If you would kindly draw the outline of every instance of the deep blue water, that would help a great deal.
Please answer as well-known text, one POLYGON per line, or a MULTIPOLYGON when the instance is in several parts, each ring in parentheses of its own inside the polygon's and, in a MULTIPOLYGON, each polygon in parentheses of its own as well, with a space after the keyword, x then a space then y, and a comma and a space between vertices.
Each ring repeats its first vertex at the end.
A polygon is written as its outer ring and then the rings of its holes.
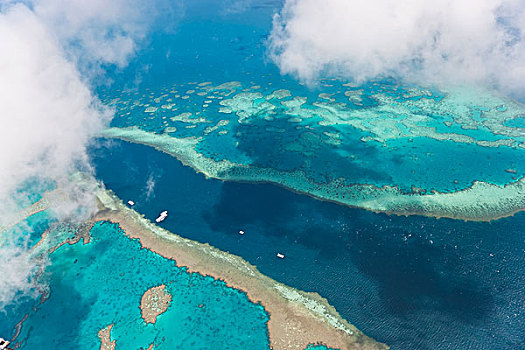
MULTIPOLYGON (((525 214, 491 223, 473 223, 417 217, 391 217, 320 201, 268 184, 228 183, 206 179, 173 158, 149 148, 115 141, 112 147, 92 150, 97 176, 123 199, 137 201, 136 209, 152 220, 165 208, 171 215, 160 225, 183 236, 238 254, 258 266, 263 273, 299 289, 320 292, 347 319, 367 334, 398 349, 525 349, 525 272, 525 214), (286 254, 284 261, 275 257, 277 251, 286 254), (147 182, 156 184, 149 193, 147 182)), ((293 124, 278 119, 268 123, 261 120, 243 128, 230 122, 228 136, 210 135, 198 150, 216 159, 235 157, 253 160, 255 165, 288 170, 305 167, 313 179, 320 182, 342 175, 350 182, 397 185, 406 190, 412 185, 430 190, 451 191, 469 186, 476 179, 505 184, 525 174, 525 163, 519 150, 501 147, 497 149, 419 138, 388 141, 388 152, 379 143, 361 143, 359 139, 368 134, 349 127, 316 127, 316 131, 296 133, 293 124), (281 152, 284 144, 296 139, 313 153, 305 157, 281 152), (339 147, 321 145, 322 131, 341 132, 342 143, 339 147), (347 156, 355 152, 362 159, 349 161, 347 156), (285 130, 279 133, 269 130, 268 125, 285 130)), ((121 95, 123 90, 152 98, 174 84, 208 81, 217 84, 233 80, 241 81, 244 87, 259 85, 264 93, 283 87, 314 102, 319 92, 333 92, 343 96, 343 91, 325 82, 314 88, 303 86, 292 77, 280 75, 265 53, 273 14, 281 8, 283 0, 245 1, 246 10, 234 12, 233 1, 198 0, 179 2, 171 23, 159 23, 126 69, 109 67, 96 93, 105 101, 121 95)), ((22 337, 30 335, 27 348, 38 348, 49 341, 37 336, 52 333, 64 348, 77 348, 80 341, 89 349, 98 344, 93 331, 111 321, 133 322, 134 332, 144 344, 165 331, 162 324, 141 333, 137 317, 128 313, 142 290, 139 283, 157 284, 167 280, 190 284, 188 275, 154 254, 139 251, 136 242, 127 241, 107 227, 107 232, 98 231, 101 240, 90 246, 65 246, 54 255, 48 270, 52 295, 27 322, 22 337), (91 320, 87 315, 94 310, 101 310, 110 302, 125 313, 102 313, 91 320), (78 308, 66 327, 58 327, 69 311, 66 301, 78 308), (99 301, 97 286, 110 279, 108 285, 99 301), (136 254, 141 264, 128 264, 132 254, 136 254), (126 279, 121 279, 117 273, 126 272, 126 279), (138 275, 146 280, 134 281, 138 275)), ((255 319, 260 310, 240 293, 195 275, 195 297, 209 297, 214 292, 227 293, 230 302, 212 309, 218 312, 201 315, 193 310, 197 300, 184 288, 173 290, 189 318, 165 317, 165 322, 198 328, 199 334, 190 334, 185 346, 201 341, 217 349, 228 335, 223 326, 235 320, 230 315, 239 304, 257 326, 254 339, 235 338, 239 347, 267 346, 262 318, 255 319)), ((406 88, 389 79, 364 84, 361 105, 348 103, 349 110, 378 105, 370 95, 382 93, 399 101, 406 88)), ((148 118, 143 130, 158 131, 162 124, 160 112, 154 116, 140 112, 125 120, 118 108, 113 126, 138 125, 148 118)), ((444 126, 453 117, 436 115, 437 132, 458 132, 488 141, 500 138, 485 129, 463 130, 460 125, 444 126)), ((29 299, 9 306, 0 327, 1 334, 12 334, 12 326, 35 304, 29 299)), ((45 212, 29 219, 29 242, 33 244, 50 221, 45 212)), ((34 182, 34 196, 19 195, 16 199, 25 204, 39 200, 43 188, 54 185, 34 182)), ((135 339, 122 336, 129 330, 121 325, 113 329, 122 346, 131 346, 135 339)), ((176 122, 178 136, 185 137, 204 130, 205 125, 183 130, 184 123, 176 122)), ((179 104, 180 112, 186 107, 194 112, 202 108, 202 101, 198 104, 179 104)), ((524 127, 520 116, 505 123, 514 128, 524 127)), ((431 98, 438 101, 444 96, 436 90, 431 98)), ((23 224, 13 229, 26 230, 23 224)))
POLYGON ((125 201, 132 199, 137 203, 135 209, 153 220, 161 210, 168 210, 171 215, 160 225, 187 238, 209 243, 218 248, 241 256, 257 266, 264 273, 279 281, 302 290, 319 292, 347 319, 367 334, 398 349, 521 349, 525 347, 525 297, 523 287, 525 280, 525 217, 523 213, 490 223, 480 223, 443 219, 388 216, 321 201, 268 184, 232 183, 209 179, 180 164, 175 158, 145 146, 112 140, 111 146, 91 150, 97 177, 125 201), (148 198, 146 187, 149 178, 155 185, 148 198), (284 261, 275 257, 277 251, 286 254, 284 261), (241 229, 246 232, 242 237, 237 233, 241 229))
POLYGON ((245 10, 240 12, 230 11, 232 1, 224 0, 204 0, 192 1, 182 0, 176 12, 173 22, 164 24, 169 29, 154 31, 141 49, 124 70, 117 67, 108 68, 112 81, 112 88, 126 88, 141 91, 175 82, 204 81, 222 82, 255 78, 276 82, 284 79, 295 86, 300 85, 291 78, 280 77, 278 68, 269 62, 265 52, 265 44, 272 22, 272 16, 283 4, 284 0, 265 0, 254 2, 248 0, 245 10), (261 66, 266 70, 261 73, 261 66))
MULTIPOLYGON (((256 91, 265 95, 277 89, 288 89, 295 96, 307 97, 307 107, 319 100, 318 93, 332 93, 337 102, 345 102, 348 110, 365 110, 378 104, 373 95, 386 95, 398 102, 414 100, 422 96, 406 97, 412 87, 399 80, 389 78, 365 83, 359 86, 343 86, 344 80, 323 80, 316 86, 301 85, 294 77, 281 75, 278 68, 268 57, 267 42, 271 29, 272 15, 281 9, 283 1, 246 1, 244 11, 235 12, 231 1, 196 0, 192 1, 181 1, 180 14, 174 22, 169 24, 171 29, 155 31, 126 68, 108 70, 108 85, 99 86, 97 93, 104 102, 110 104, 115 97, 130 104, 113 103, 117 114, 110 125, 118 127, 137 126, 144 130, 161 133, 166 126, 178 128, 172 134, 178 137, 201 136, 204 129, 222 119, 231 120, 227 126, 222 126, 220 130, 229 131, 227 135, 209 134, 197 145, 197 151, 211 158, 285 170, 303 170, 312 181, 323 183, 339 177, 344 178, 350 183, 397 186, 408 192, 413 186, 429 191, 449 192, 467 188, 476 180, 502 185, 509 183, 525 175, 525 158, 523 150, 506 147, 493 148, 420 137, 408 137, 390 140, 384 144, 377 142, 362 142, 361 138, 369 136, 371 132, 340 124, 319 126, 320 117, 311 118, 300 123, 289 123, 290 114, 280 119, 280 101, 275 102, 278 108, 274 120, 267 121, 262 114, 251 118, 250 124, 238 124, 236 114, 218 113, 218 100, 213 100, 206 109, 203 104, 211 93, 201 96, 188 94, 188 99, 182 99, 188 90, 197 89, 195 83, 210 82, 214 85, 237 80, 242 84, 229 98, 247 88, 261 86, 256 91), (182 112, 202 113, 210 122, 199 124, 193 129, 184 128, 188 124, 168 119, 182 112), (348 100, 345 91, 361 91, 362 102, 359 106, 348 100), (327 144, 324 132, 339 134, 341 145, 327 144), (145 112, 145 108, 127 108, 137 102, 160 108, 152 113, 145 112), (161 109, 169 98, 177 110, 161 109), (288 151, 289 146, 299 151, 288 151), (303 129, 295 129, 299 124, 303 129)), ((483 140, 495 141, 506 137, 494 134, 480 124, 483 118, 479 109, 473 107, 474 118, 480 125, 478 130, 463 130, 451 114, 433 115, 425 126, 434 128, 441 133, 457 133, 483 140), (451 127, 445 126, 444 121, 452 123, 451 127)), ((379 119, 390 120, 387 113, 362 121, 370 130, 374 129, 373 121, 379 119)), ((429 99, 440 102, 445 95, 435 89, 429 99)), ((398 122, 397 126, 402 133, 407 127, 398 122)))
MULTIPOLYGON (((105 101, 110 104, 113 97, 121 99, 115 106, 117 114, 110 125, 122 128, 136 126, 147 132, 163 133, 168 127, 173 128, 168 134, 177 138, 196 137, 200 138, 196 151, 215 161, 227 160, 260 168, 269 168, 284 171, 302 171, 312 181, 323 184, 337 178, 345 179, 349 184, 372 184, 376 186, 397 186, 407 192, 414 186, 429 191, 449 192, 468 188, 475 181, 482 181, 500 185, 505 185, 525 175, 525 155, 523 149, 507 147, 486 147, 473 144, 415 136, 391 139, 384 142, 372 141, 364 142, 360 141, 373 133, 345 124, 319 125, 324 120, 316 114, 321 110, 312 104, 314 99, 299 113, 282 105, 283 101, 290 101, 293 97, 265 102, 275 108, 270 112, 250 112, 249 123, 239 123, 237 113, 226 114, 219 112, 220 106, 214 97, 222 97, 226 92, 220 89, 208 91, 194 83, 181 85, 165 86, 159 91, 141 94, 138 98, 134 93, 112 91, 105 101), (171 119, 182 112, 192 114, 188 120, 194 120, 194 124, 171 119), (216 131, 210 133, 205 131, 220 121, 228 121, 226 125, 218 126, 216 131), (156 108, 155 112, 146 112, 146 106, 156 108), (302 117, 301 121, 290 121, 292 117, 302 117), (183 96, 187 90, 199 92, 183 96), (301 113, 310 113, 306 119, 301 113), (172 104, 174 109, 163 107, 172 104), (337 135, 336 140, 327 135, 337 135)), ((464 130, 459 126, 445 127, 437 116, 429 126, 441 125, 440 132, 456 132, 469 136, 475 136, 480 140, 498 140, 503 138, 487 130, 464 130)), ((378 119, 388 123, 391 117, 384 114, 375 114, 366 124, 378 119)), ((241 93, 247 85, 236 88, 234 93, 241 93)), ((395 125, 398 129, 403 125, 398 121, 395 125)), ((370 131, 380 126, 370 125, 370 131)), ((365 86, 370 87, 378 88, 371 83, 365 86)), ((259 92, 265 89, 261 88, 253 91, 259 92)), ((383 91, 390 91, 386 85, 383 91)), ((406 131, 409 136, 412 131, 406 131)))

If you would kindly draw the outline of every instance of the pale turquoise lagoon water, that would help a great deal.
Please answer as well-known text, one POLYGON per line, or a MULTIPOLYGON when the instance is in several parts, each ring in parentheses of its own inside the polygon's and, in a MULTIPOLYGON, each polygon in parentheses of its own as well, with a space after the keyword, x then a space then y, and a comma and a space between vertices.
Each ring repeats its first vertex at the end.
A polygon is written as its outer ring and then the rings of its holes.
MULTIPOLYGON (((215 100, 207 100, 207 96, 197 96, 198 102, 194 101, 195 92, 190 99, 175 99, 176 94, 184 95, 184 90, 200 89, 194 85, 186 85, 172 93, 171 89, 140 99, 140 106, 133 104, 134 98, 120 97, 127 105, 114 103, 119 113, 111 123, 116 127, 136 126, 146 131, 160 134, 165 133, 177 138, 200 137, 196 151, 216 161, 225 160, 262 169, 268 168, 284 171, 304 171, 308 178, 317 183, 325 183, 338 178, 344 178, 350 184, 372 184, 377 186, 392 185, 408 192, 413 186, 429 191, 449 192, 469 187, 476 180, 502 185, 512 182, 525 174, 525 150, 515 147, 486 147, 471 143, 466 143, 421 136, 396 137, 382 142, 375 140, 363 142, 363 138, 371 137, 372 133, 346 124, 325 125, 314 108, 307 118, 304 112, 308 107, 303 106, 303 112, 295 114, 288 108, 279 105, 293 99, 273 100, 271 113, 264 111, 246 112, 250 117, 247 122, 238 123, 238 113, 222 113, 218 111, 222 106, 215 100), (153 112, 144 112, 153 106, 157 109, 153 112), (161 101, 155 103, 156 96, 163 96, 161 101), (174 105, 169 110, 161 106, 174 105), (183 113, 191 114, 184 117, 178 117, 183 113)), ((501 135, 497 135, 482 126, 475 130, 463 129, 457 124, 447 127, 442 122, 442 117, 425 122, 425 128, 433 128, 442 133, 454 133, 467 136, 479 141, 492 141, 510 139, 501 135)), ((414 134, 400 121, 384 132, 414 134)), ((385 115, 372 118, 388 120, 389 116, 385 115)), ((237 88, 233 94, 242 93, 243 87, 237 88)), ((372 130, 377 126, 371 125, 364 128, 372 130)))
POLYGON ((48 179, 34 178, 30 178, 23 183, 16 189, 12 195, 12 198, 16 204, 21 208, 25 208, 35 203, 40 200, 46 191, 50 191, 56 188, 56 184, 52 181, 48 179))
MULTIPOLYGON (((273 14, 282 7, 282 1, 248 2, 243 13, 226 11, 229 1, 182 1, 179 23, 169 23, 173 30, 154 32, 127 68, 109 67, 105 82, 98 87, 97 96, 116 111, 110 126, 138 128, 179 138, 202 137, 195 150, 213 159, 287 171, 302 170, 314 181, 322 184, 341 176, 350 184, 394 185, 408 192, 413 185, 427 191, 451 192, 469 187, 476 180, 505 185, 525 176, 525 150, 517 146, 525 137, 495 133, 487 126, 490 114, 506 113, 507 106, 497 103, 490 112, 472 103, 456 110, 424 110, 418 103, 425 100, 438 106, 450 96, 432 87, 417 87, 389 78, 353 86, 343 79, 324 79, 316 86, 304 86, 290 76, 282 76, 265 54, 273 14), (222 102, 244 93, 261 93, 244 105, 226 114, 222 102), (474 142, 428 137, 432 130, 439 134, 451 133, 470 137, 474 142), (513 146, 485 147, 477 141, 515 140, 513 146), (290 90, 290 96, 269 98, 278 89, 290 90), (345 113, 329 113, 325 106, 341 108, 345 113), (368 115, 350 123, 352 112, 368 115), (209 90, 229 81, 240 84, 209 90), (297 96, 305 99, 299 110, 297 96)), ((371 336, 398 349, 523 349, 525 336, 523 294, 525 252, 524 214, 492 223, 471 223, 415 217, 390 217, 322 202, 266 184, 239 184, 208 180, 166 155, 145 147, 115 142, 116 146, 92 151, 97 177, 124 199, 137 200, 136 209, 152 220, 164 208, 174 213, 161 225, 181 235, 211 244, 244 257, 273 278, 300 289, 318 292, 329 300, 345 318, 371 336), (276 249, 287 254, 285 261, 275 260, 276 249), (148 180, 156 186, 146 196, 148 180), (242 228, 248 233, 241 238, 236 232, 242 228)), ((115 225, 99 224, 93 230, 93 242, 62 247, 50 256, 50 264, 42 277, 50 288, 50 298, 42 304, 26 296, 8 307, 0 323, 0 334, 14 335, 13 326, 29 313, 19 338, 23 349, 59 348, 68 349, 94 349, 99 343, 96 332, 114 322, 112 335, 120 349, 146 347, 153 342, 160 348, 203 349, 268 349, 267 316, 262 306, 250 303, 245 294, 227 287, 221 282, 187 272, 170 261, 139 247, 138 243, 123 237, 115 225), (143 291, 164 283, 173 297, 172 305, 155 325, 143 325, 138 307, 143 291)), ((54 222, 42 212, 12 230, 29 235, 31 244, 37 241, 44 229, 54 222)), ((22 191, 18 200, 28 205, 40 199, 45 187, 34 182, 32 191, 22 191)), ((523 116, 500 122, 504 130, 523 133, 523 116)))
POLYGON ((511 127, 512 127, 525 129, 525 116, 523 115, 521 115, 517 117, 509 120, 505 124, 511 127))
POLYGON ((24 323, 18 341, 23 343, 23 349, 61 348, 66 349, 94 349, 101 345, 96 333, 110 324, 114 324, 111 335, 117 342, 117 348, 128 349, 146 348, 153 342, 156 349, 268 349, 267 314, 263 306, 249 301, 245 293, 228 287, 223 282, 195 273, 188 273, 185 268, 176 267, 175 261, 166 259, 146 249, 141 249, 138 241, 125 238, 117 225, 108 223, 97 223, 91 231, 92 239, 89 244, 64 245, 50 255, 50 264, 41 278, 47 280, 49 287, 49 299, 37 306, 24 323), (173 298, 167 311, 158 317, 156 323, 146 325, 141 317, 139 308, 141 297, 146 290, 164 283, 173 298))
POLYGON ((115 141, 113 145, 92 151, 97 176, 121 198, 134 200, 136 210, 153 221, 161 210, 168 210, 171 215, 159 225, 188 238, 210 244, 220 249, 241 256, 258 267, 261 272, 281 282, 301 290, 316 291, 326 298, 343 316, 366 334, 397 349, 521 349, 525 345, 524 292, 522 287, 525 280, 525 213, 492 222, 478 222, 420 217, 388 216, 317 200, 270 184, 224 182, 206 178, 172 157, 147 146, 115 141), (283 252, 287 257, 282 260, 275 257, 276 252, 283 252), (148 195, 147 184, 153 179, 153 190, 148 195), (242 228, 244 235, 237 234, 242 228))
MULTIPOLYGON (((488 127, 486 121, 494 115, 509 113, 505 100, 496 95, 490 108, 480 106, 486 96, 471 101, 468 93, 461 99, 442 109, 441 103, 451 97, 433 87, 419 87, 405 83, 400 79, 387 78, 359 84, 336 78, 328 78, 313 86, 306 86, 289 76, 281 76, 276 66, 268 60, 265 43, 271 27, 271 16, 282 5, 279 0, 250 5, 241 14, 224 11, 225 2, 197 1, 185 4, 185 14, 174 33, 155 33, 147 50, 139 54, 125 70, 112 72, 113 85, 99 88, 99 95, 104 102, 116 108, 116 115, 111 124, 116 127, 136 126, 143 130, 179 138, 200 137, 196 151, 216 161, 226 160, 263 169, 302 170, 313 182, 324 183, 339 177, 351 184, 393 185, 407 191, 413 186, 429 191, 449 192, 467 188, 476 180, 502 185, 510 183, 525 175, 525 149, 516 146, 525 140, 523 133, 511 137, 488 127), (455 140, 453 136, 438 141, 431 132, 443 135, 455 134, 471 138, 469 142, 490 141, 515 141, 513 146, 487 147, 455 140), (272 92, 282 89, 288 90, 291 94, 272 98, 272 92), (424 109, 421 100, 435 105, 435 109, 424 109), (246 103, 235 100, 243 94, 250 94, 246 103), (338 108, 338 112, 333 114, 327 106, 338 108), (304 99, 300 108, 296 98, 304 99)), ((519 132, 518 125, 500 122, 500 127, 507 131, 519 132)))

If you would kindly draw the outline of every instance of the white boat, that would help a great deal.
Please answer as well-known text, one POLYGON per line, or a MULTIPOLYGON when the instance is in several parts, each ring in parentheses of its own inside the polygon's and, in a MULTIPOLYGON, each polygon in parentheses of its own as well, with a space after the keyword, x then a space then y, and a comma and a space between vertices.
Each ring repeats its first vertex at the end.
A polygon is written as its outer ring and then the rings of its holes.
POLYGON ((2 338, 0 338, 0 350, 9 349, 7 348, 10 343, 10 342, 2 338))
POLYGON ((134 201, 130 200, 127 202, 130 206, 132 206, 136 203, 134 201))
POLYGON ((157 219, 156 217, 156 222, 158 223, 163 221, 164 220, 165 220, 168 215, 168 212, 167 211, 163 211, 163 213, 162 211, 157 219))
POLYGON ((285 255, 280 253, 277 253, 277 257, 281 259, 284 259, 285 257, 285 255))
POLYGON ((239 233, 240 235, 244 235, 245 232, 242 230, 240 230, 239 233))

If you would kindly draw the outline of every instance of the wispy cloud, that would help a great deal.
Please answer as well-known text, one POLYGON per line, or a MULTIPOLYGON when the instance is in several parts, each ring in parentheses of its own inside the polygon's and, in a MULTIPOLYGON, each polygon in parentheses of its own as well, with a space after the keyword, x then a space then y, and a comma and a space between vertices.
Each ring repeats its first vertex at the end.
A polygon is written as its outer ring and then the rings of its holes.
POLYGON ((281 13, 275 16, 273 28, 269 43, 270 55, 284 73, 294 74, 304 81, 313 81, 323 75, 338 75, 362 81, 377 77, 393 75, 427 83, 480 83, 494 85, 504 89, 525 90, 525 2, 518 0, 482 0, 474 2, 467 0, 439 0, 428 2, 413 0, 324 0, 287 0, 281 13))
MULTIPOLYGON (((102 128, 111 116, 108 110, 101 106, 82 79, 75 65, 67 59, 56 37, 42 21, 26 6, 17 4, 0 13, 0 70, 0 99, 2 107, 2 128, 0 128, 0 148, 5 151, 0 153, 0 198, 9 198, 11 191, 29 178, 47 178, 62 182, 73 170, 81 168, 89 168, 86 152, 86 147, 91 137, 102 128)), ((1 213, 14 205, 4 201, 1 213)))
POLYGON ((226 15, 236 14, 240 14, 246 11, 249 7, 253 5, 254 1, 255 0, 226 0, 228 1, 224 1, 224 8, 223 13, 226 15))
POLYGON ((146 196, 146 200, 149 200, 154 193, 155 189, 156 182, 160 175, 151 171, 148 177, 145 188, 146 196))
MULTIPOLYGON (((92 79, 102 72, 102 68, 108 65, 125 66, 146 36, 149 28, 155 26, 156 15, 170 13, 162 7, 166 1, 143 2, 135 0, 126 1, 39 0, 19 2, 0 0, 0 112, 2 123, 0 135, 0 224, 21 208, 16 200, 10 200, 28 179, 46 179, 58 182, 69 195, 70 201, 57 208, 55 215, 66 217, 83 212, 89 212, 89 204, 94 202, 90 196, 90 181, 85 181, 83 186, 70 181, 70 175, 79 170, 90 173, 91 169, 86 149, 92 139, 111 119, 112 113, 100 103, 91 91, 92 79)), ((10 240, 0 237, 0 274, 10 276, 14 283, 0 283, 0 308, 14 296, 32 288, 28 278, 39 265, 28 260, 27 249, 16 240, 10 240)))
MULTIPOLYGON (((34 276, 48 264, 46 257, 41 257, 37 259, 31 256, 26 237, 22 235, 18 232, 23 228, 16 228, 7 232, 3 232, 2 241, 0 245, 0 271, 2 274, 2 279, 3 283, 0 287, 0 318, 5 306, 16 301, 20 298, 29 296, 34 297, 38 296, 39 287, 35 282, 34 276)), ((27 232, 32 228, 24 227, 23 230, 27 232)))
POLYGON ((180 1, 154 0, 149 1, 131 0, 114 0, 110 1, 100 0, 81 1, 77 0, 33 0, 33 7, 35 15, 57 36, 68 57, 79 65, 93 67, 96 63, 113 64, 121 67, 127 64, 140 45, 146 38, 150 29, 162 23, 162 30, 169 30, 176 22, 177 12, 180 11, 180 1))

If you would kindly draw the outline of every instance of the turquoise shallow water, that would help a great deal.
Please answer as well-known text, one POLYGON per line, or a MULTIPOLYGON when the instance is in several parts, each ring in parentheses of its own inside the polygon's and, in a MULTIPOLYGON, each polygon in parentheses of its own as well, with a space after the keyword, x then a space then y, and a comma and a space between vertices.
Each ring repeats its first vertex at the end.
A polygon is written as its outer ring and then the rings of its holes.
POLYGON ((505 124, 511 127, 520 128, 525 129, 525 116, 522 115, 515 118, 508 120, 505 124))
POLYGON ((57 221, 54 215, 47 210, 37 213, 9 228, 4 234, 11 239, 19 240, 19 242, 31 246, 40 240, 42 233, 53 223, 57 221))
MULTIPOLYGON (((507 112, 504 102, 496 99, 491 111, 467 100, 441 109, 439 103, 451 97, 435 88, 420 88, 389 78, 357 85, 338 79, 324 79, 314 86, 304 86, 290 76, 281 76, 276 66, 269 62, 266 50, 266 41, 270 31, 272 14, 280 8, 281 1, 248 4, 242 13, 228 12, 229 2, 200 0, 184 3, 184 14, 173 33, 158 32, 153 35, 147 50, 141 51, 126 69, 109 73, 114 84, 98 89, 101 100, 117 109, 111 125, 117 127, 136 126, 147 131, 167 134, 176 138, 201 137, 195 150, 216 161, 226 160, 259 168, 304 171, 308 178, 318 183, 325 183, 337 178, 344 178, 348 183, 398 186, 408 192, 413 186, 429 191, 449 192, 467 188, 476 180, 502 185, 507 184, 525 175, 525 150, 517 147, 487 147, 458 141, 446 135, 455 134, 477 141, 525 141, 525 136, 496 134, 486 126, 486 121, 494 114, 507 112), (289 89, 290 95, 271 98, 271 94, 278 89, 289 89), (245 103, 234 99, 244 93, 252 94, 251 100, 245 103), (436 109, 425 110, 420 101, 434 102, 436 109), (429 136, 434 133, 441 134, 443 141, 429 136), (331 107, 339 108, 343 114, 330 112, 331 107), (236 84, 218 87, 227 82, 236 84), (296 98, 304 98, 298 105, 296 98)), ((516 133, 519 126, 509 122, 505 124, 516 133)))
POLYGON ((347 207, 297 194, 270 184, 237 183, 208 179, 170 156, 143 145, 115 141, 112 146, 92 151, 97 177, 122 198, 136 201, 134 208, 153 221, 162 210, 168 210, 171 215, 159 225, 188 238, 207 243, 240 256, 257 266, 261 272, 281 282, 302 290, 318 292, 330 302, 343 316, 366 334, 399 350, 418 349, 504 349, 515 350, 524 348, 525 324, 524 291, 522 287, 525 280, 525 213, 492 222, 466 222, 459 220, 390 216, 347 207), (149 179, 154 179, 153 189, 148 195, 146 188, 149 179), (276 252, 283 252, 287 257, 282 260, 275 257, 276 252), (242 228, 244 235, 237 234, 242 228))
POLYGON ((16 204, 23 208, 27 207, 31 205, 40 200, 46 191, 50 191, 56 188, 56 184, 52 181, 48 179, 34 178, 30 178, 20 185, 13 193, 12 197, 16 204))
POLYGON ((116 224, 97 223, 91 231, 92 241, 88 244, 64 245, 50 256, 51 263, 42 278, 47 279, 50 290, 49 299, 38 306, 36 311, 30 313, 24 324, 18 341, 23 341, 23 349, 43 349, 48 347, 67 349, 96 349, 100 343, 96 333, 110 324, 115 324, 111 333, 120 349, 146 348, 153 342, 156 349, 268 349, 267 314, 262 306, 251 303, 244 293, 228 287, 222 282, 194 273, 187 273, 185 269, 176 267, 175 262, 141 248, 138 241, 125 238, 116 224), (155 324, 146 325, 141 318, 139 306, 142 295, 148 289, 165 283, 173 299, 167 311, 158 317, 155 324))
MULTIPOLYGON (((486 147, 471 143, 457 142, 451 139, 440 140, 422 135, 401 137, 379 142, 375 140, 361 141, 374 135, 369 131, 360 129, 342 122, 326 125, 321 117, 316 114, 322 111, 311 104, 311 113, 305 116, 308 105, 303 106, 303 112, 297 113, 281 104, 292 101, 293 97, 262 102, 272 105, 272 110, 242 110, 236 113, 223 113, 218 110, 223 108, 215 97, 230 98, 224 90, 204 91, 194 84, 172 87, 142 98, 120 94, 120 102, 113 102, 118 112, 111 126, 120 127, 136 126, 144 130, 160 134, 165 133, 177 138, 200 137, 196 151, 216 161, 228 160, 235 163, 284 171, 304 171, 308 178, 318 183, 326 183, 337 178, 344 178, 348 184, 372 184, 377 186, 392 185, 408 192, 413 186, 429 191, 448 192, 467 188, 476 180, 502 185, 511 182, 525 175, 525 154, 523 149, 502 146, 498 147, 486 147), (239 113, 249 115, 249 120, 239 123, 239 113), (199 96, 194 92, 185 96, 185 91, 201 91, 209 96, 199 96)), ((442 133, 456 133, 482 141, 492 141, 509 139, 484 129, 464 130, 458 125, 447 127, 439 118, 425 122, 425 130, 435 129, 442 133)), ((370 125, 364 128, 373 130, 380 129, 384 133, 404 132, 419 135, 419 131, 408 131, 402 122, 390 126, 370 125)), ((389 115, 372 115, 373 120, 388 120, 389 115)), ((234 93, 242 93, 243 88, 252 84, 236 88, 234 93)), ((263 89, 257 89, 255 93, 260 93, 263 89)))
MULTIPOLYGON (((161 225, 186 236, 241 255, 275 279, 301 289, 320 292, 348 319, 368 334, 399 349, 522 349, 524 336, 523 280, 524 262, 523 214, 493 223, 471 223, 415 217, 388 217, 317 201, 268 185, 224 183, 205 179, 168 156, 144 147, 119 143, 116 149, 102 149, 103 155, 94 155, 98 177, 125 199, 137 200, 137 209, 153 220, 161 209, 174 213, 161 225), (287 253, 284 262, 275 258, 276 250, 287 253), (241 237, 236 233, 241 227, 248 233, 241 237), (156 184, 150 194, 147 183, 156 184)), ((179 137, 202 137, 196 149, 207 157, 287 171, 302 170, 315 182, 324 183, 341 176, 349 183, 395 185, 408 192, 413 185, 425 190, 452 191, 469 187, 474 180, 506 185, 525 174, 524 150, 516 147, 489 147, 408 134, 416 130, 461 134, 482 142, 512 139, 488 130, 486 117, 477 106, 468 106, 467 121, 448 111, 423 112, 416 102, 425 99, 439 103, 448 96, 432 88, 424 94, 391 79, 344 87, 347 81, 325 79, 316 87, 303 86, 291 77, 281 76, 264 52, 273 13, 281 7, 282 1, 248 2, 244 12, 225 11, 229 1, 183 1, 183 11, 175 30, 155 32, 127 68, 108 68, 108 82, 96 92, 103 102, 116 108, 112 127, 137 126, 144 130, 179 137), (256 97, 250 104, 229 113, 219 112, 220 102, 244 92, 268 95, 278 89, 289 89, 292 95, 281 99, 256 97), (345 115, 330 124, 318 104, 345 102, 344 111, 372 113, 359 121, 362 125, 350 125, 345 115), (231 81, 241 82, 238 86, 213 90, 200 89, 198 83, 209 82, 214 86, 231 81), (415 104, 398 114, 386 108, 395 103, 415 104), (305 97, 304 111, 297 110, 295 97, 305 97), (427 119, 406 121, 410 112, 427 119), (260 108, 267 103, 273 105, 272 113, 260 108), (238 123, 239 118, 247 115, 249 122, 238 123)), ((50 299, 31 311, 34 301, 25 298, 10 306, 0 326, 1 334, 13 334, 13 325, 29 312, 20 337, 26 349, 55 348, 90 349, 98 347, 97 331, 115 322, 112 335, 123 348, 147 347, 152 341, 161 348, 269 348, 265 324, 268 317, 261 306, 250 303, 245 295, 209 278, 188 273, 119 234, 115 225, 99 224, 93 231, 94 241, 87 245, 62 246, 52 257, 45 276, 51 289, 50 299), (145 289, 164 283, 174 298, 172 306, 154 325, 145 326, 139 316, 138 302, 145 289)), ((34 243, 48 223, 45 213, 29 219, 30 241, 34 243)), ((32 196, 21 195, 19 201, 30 204, 42 197, 37 185, 32 196)), ((524 128, 522 116, 503 123, 515 131, 524 128)), ((511 138, 523 143, 523 135, 511 138)), ((494 108, 503 113, 505 105, 494 108)))

